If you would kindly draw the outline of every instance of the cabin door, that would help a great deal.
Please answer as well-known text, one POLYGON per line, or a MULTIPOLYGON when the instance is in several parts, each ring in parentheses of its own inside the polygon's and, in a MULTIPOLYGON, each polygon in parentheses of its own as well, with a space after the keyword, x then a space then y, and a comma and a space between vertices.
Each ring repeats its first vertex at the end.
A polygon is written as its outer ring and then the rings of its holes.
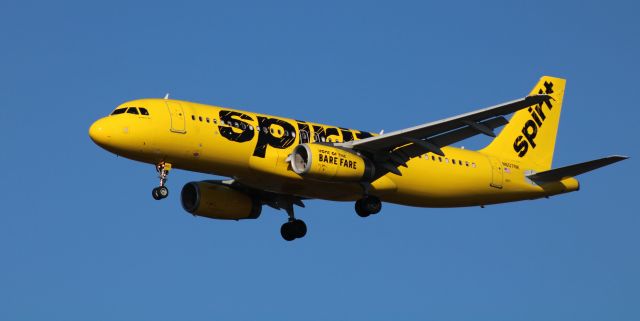
POLYGON ((170 117, 170 131, 178 133, 186 133, 185 126, 185 117, 182 106, 179 102, 167 101, 166 103, 169 111, 170 117))

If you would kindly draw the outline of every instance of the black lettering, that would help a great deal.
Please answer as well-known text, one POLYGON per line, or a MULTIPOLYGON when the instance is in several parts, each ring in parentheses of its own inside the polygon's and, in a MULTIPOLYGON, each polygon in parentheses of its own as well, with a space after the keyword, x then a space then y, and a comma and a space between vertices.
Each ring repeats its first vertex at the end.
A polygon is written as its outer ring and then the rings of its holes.
POLYGON ((533 149, 536 147, 534 140, 537 135, 537 131, 538 129, 535 122, 532 120, 528 120, 525 124, 522 130, 522 132, 524 136, 527 140, 533 149))
POLYGON ((344 142, 348 141, 352 141, 354 138, 353 134, 351 131, 351 130, 344 128, 340 128, 340 133, 341 131, 342 137, 344 142))
POLYGON ((519 157, 522 157, 527 153, 528 149, 528 144, 526 140, 523 140, 523 136, 518 136, 515 140, 513 145, 514 149, 518 154, 519 157))
POLYGON ((531 115, 538 126, 539 127, 541 127, 542 123, 542 122, 535 111, 530 107, 529 106, 528 110, 531 114, 531 115))
POLYGON ((298 136, 299 136, 298 140, 300 144, 309 143, 310 141, 310 131, 309 126, 306 122, 297 120, 298 129, 299 133, 298 136))
POLYGON ((355 131, 355 137, 358 139, 363 139, 368 138, 374 136, 371 133, 367 132, 359 131, 355 131))
POLYGON ((337 128, 331 127, 324 127, 317 125, 313 125, 314 137, 316 141, 323 142, 323 137, 325 142, 326 141, 328 137, 333 135, 338 136, 339 136, 339 132, 337 128))
POLYGON ((244 142, 252 140, 254 136, 254 131, 249 129, 249 123, 243 121, 241 120, 245 120, 254 121, 251 117, 245 114, 238 112, 226 110, 220 110, 219 115, 221 122, 218 126, 219 131, 222 136, 231 141, 238 142, 244 142), (237 130, 241 130, 240 133, 235 132, 231 126, 222 125, 230 122, 237 122, 238 124, 237 130))
POLYGON ((546 117, 542 109, 542 108, 541 104, 537 104, 539 105, 536 105, 535 110, 542 120, 543 122, 546 118, 546 117))
POLYGON ((258 116, 258 124, 262 130, 258 133, 258 141, 254 150, 253 156, 264 158, 266 154, 267 145, 278 149, 284 149, 292 145, 295 139, 290 135, 285 135, 278 137, 273 136, 270 129, 272 125, 277 125, 282 127, 286 131, 291 132, 295 132, 294 126, 287 122, 281 119, 258 116))

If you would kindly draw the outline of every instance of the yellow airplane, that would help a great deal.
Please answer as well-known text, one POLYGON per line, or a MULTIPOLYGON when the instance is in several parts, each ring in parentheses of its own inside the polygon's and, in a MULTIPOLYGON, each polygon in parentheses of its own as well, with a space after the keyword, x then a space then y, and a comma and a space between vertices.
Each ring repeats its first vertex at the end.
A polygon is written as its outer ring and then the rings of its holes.
POLYGON ((294 205, 302 207, 304 199, 321 199, 337 201, 355 201, 355 212, 363 218, 381 211, 381 201, 419 207, 453 207, 476 206, 540 198, 579 190, 579 184, 574 176, 626 159, 626 156, 612 156, 559 168, 551 169, 565 86, 565 79, 543 76, 527 97, 442 120, 379 135, 357 130, 172 99, 144 99, 129 101, 119 106, 108 116, 100 119, 90 126, 89 135, 97 145, 117 155, 155 165, 160 179, 159 186, 153 189, 152 196, 158 200, 168 197, 167 176, 172 168, 230 177, 230 180, 210 180, 186 183, 180 195, 183 208, 191 214, 209 218, 235 220, 258 218, 264 205, 285 210, 290 218, 281 226, 281 236, 288 241, 305 236, 307 231, 306 223, 294 217, 294 205), (478 134, 495 137, 488 146, 478 151, 455 148, 450 145, 478 134), (497 137, 493 130, 505 125, 497 137), (509 121, 504 117, 513 113, 509 121))

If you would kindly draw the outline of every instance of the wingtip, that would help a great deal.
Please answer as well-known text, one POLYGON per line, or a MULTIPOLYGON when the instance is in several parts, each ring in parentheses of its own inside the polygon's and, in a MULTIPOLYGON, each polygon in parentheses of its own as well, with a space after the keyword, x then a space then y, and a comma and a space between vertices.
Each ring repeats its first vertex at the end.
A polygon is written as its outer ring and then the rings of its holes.
POLYGON ((629 156, 623 155, 611 155, 610 158, 613 158, 621 160, 625 160, 630 158, 629 156))

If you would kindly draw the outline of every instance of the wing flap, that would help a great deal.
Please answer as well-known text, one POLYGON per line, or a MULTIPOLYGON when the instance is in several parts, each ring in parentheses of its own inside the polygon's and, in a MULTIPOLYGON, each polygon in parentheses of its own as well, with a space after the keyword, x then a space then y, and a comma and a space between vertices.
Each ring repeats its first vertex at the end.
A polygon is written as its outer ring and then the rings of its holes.
MULTIPOLYGON (((479 133, 473 128, 469 127, 464 127, 434 137, 429 139, 430 142, 436 146, 441 147, 447 146, 474 136, 479 133)), ((395 155, 401 153, 406 156, 406 160, 415 157, 431 151, 423 148, 418 144, 410 144, 398 148, 390 154, 395 155)), ((500 116, 480 123, 483 126, 492 130, 508 123, 508 122, 505 118, 500 116)))

